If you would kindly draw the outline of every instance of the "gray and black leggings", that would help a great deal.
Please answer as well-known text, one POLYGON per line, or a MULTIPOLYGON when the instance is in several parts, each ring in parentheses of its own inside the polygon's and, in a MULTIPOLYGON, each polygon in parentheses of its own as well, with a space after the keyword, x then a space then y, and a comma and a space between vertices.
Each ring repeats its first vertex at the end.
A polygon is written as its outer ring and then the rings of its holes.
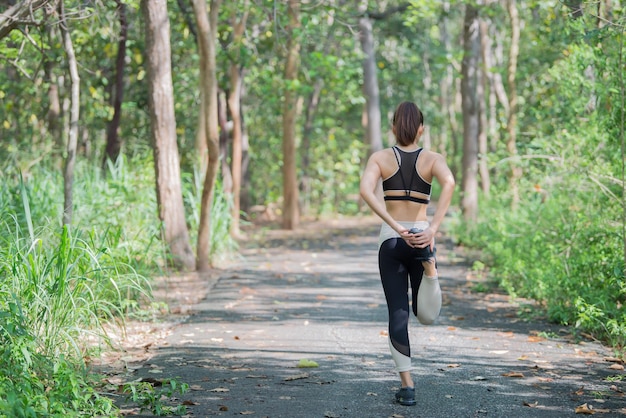
MULTIPOLYGON (((389 340, 390 350, 398 372, 403 372, 411 369, 411 355, 408 332, 409 310, 408 290, 410 282, 412 298, 412 310, 414 314, 422 324, 432 324, 439 314, 441 306, 441 293, 438 281, 438 276, 425 276, 422 261, 428 261, 435 262, 435 250, 431 251, 429 247, 420 249, 412 248, 389 227, 385 224, 381 230, 381 236, 379 250, 379 268, 383 289, 387 303, 389 318, 389 340)), ((423 229, 428 226, 426 222, 419 222, 417 226, 423 229)))

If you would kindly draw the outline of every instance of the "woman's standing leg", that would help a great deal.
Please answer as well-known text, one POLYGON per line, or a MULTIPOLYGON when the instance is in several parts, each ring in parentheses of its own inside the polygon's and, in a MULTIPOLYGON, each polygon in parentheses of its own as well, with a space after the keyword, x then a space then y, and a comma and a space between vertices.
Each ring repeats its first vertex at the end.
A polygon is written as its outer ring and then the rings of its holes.
POLYGON ((379 267, 383 289, 387 303, 389 318, 389 342, 391 354, 399 373, 402 387, 401 391, 396 396, 400 402, 406 405, 411 405, 415 404, 412 378, 410 373, 411 367, 411 357, 408 330, 409 313, 408 292, 408 271, 404 262, 403 257, 410 249, 402 239, 392 238, 382 243, 379 252, 379 267))

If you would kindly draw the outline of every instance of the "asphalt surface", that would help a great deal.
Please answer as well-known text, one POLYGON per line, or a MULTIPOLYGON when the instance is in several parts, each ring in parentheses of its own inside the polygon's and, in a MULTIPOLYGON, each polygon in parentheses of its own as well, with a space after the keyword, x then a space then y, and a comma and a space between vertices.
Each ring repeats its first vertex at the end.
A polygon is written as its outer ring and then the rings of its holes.
POLYGON ((186 417, 241 416, 282 418, 407 417, 565 417, 594 412, 603 417, 626 417, 626 377, 610 350, 593 341, 574 341, 569 330, 540 320, 528 321, 518 314, 525 306, 501 293, 472 291, 487 288, 469 271, 473 261, 443 236, 438 241, 438 261, 444 304, 439 320, 432 326, 421 326, 413 316, 410 327, 417 405, 407 407, 394 403, 394 394, 400 383, 388 350, 387 311, 377 269, 377 225, 365 221, 358 227, 337 222, 312 231, 271 236, 244 245, 242 257, 213 278, 207 297, 194 306, 187 320, 175 327, 164 342, 151 348, 151 359, 135 368, 135 378, 174 378, 191 386, 190 392, 169 401, 188 404, 186 417), (299 362, 314 361, 319 367, 298 368, 299 362))

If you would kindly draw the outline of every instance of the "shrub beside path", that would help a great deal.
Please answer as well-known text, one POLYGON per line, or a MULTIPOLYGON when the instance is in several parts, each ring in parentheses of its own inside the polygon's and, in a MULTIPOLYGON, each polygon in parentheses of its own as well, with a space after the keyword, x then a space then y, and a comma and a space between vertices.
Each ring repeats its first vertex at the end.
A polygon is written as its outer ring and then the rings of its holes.
MULTIPOLYGON (((296 231, 265 230, 264 234, 241 241, 242 257, 204 279, 181 280, 176 287, 192 299, 173 309, 181 314, 179 322, 153 329, 162 337, 144 345, 125 360, 126 371, 111 378, 153 381, 169 378, 191 385, 189 391, 171 402, 187 404, 187 417, 235 416, 300 418, 387 417, 562 417, 593 413, 608 417, 626 416, 626 377, 621 363, 609 349, 594 341, 573 339, 571 330, 536 319, 526 320, 518 314, 525 306, 492 288, 481 277, 474 277, 470 268, 473 261, 443 235, 438 241, 438 260, 444 305, 436 325, 422 326, 412 316, 410 326, 417 405, 409 408, 392 402, 399 383, 388 349, 386 307, 377 271, 377 219, 365 218, 306 223, 296 231)), ((131 405, 122 405, 130 416, 151 416, 131 405)), ((177 299, 172 289, 165 288, 164 299, 177 299)))

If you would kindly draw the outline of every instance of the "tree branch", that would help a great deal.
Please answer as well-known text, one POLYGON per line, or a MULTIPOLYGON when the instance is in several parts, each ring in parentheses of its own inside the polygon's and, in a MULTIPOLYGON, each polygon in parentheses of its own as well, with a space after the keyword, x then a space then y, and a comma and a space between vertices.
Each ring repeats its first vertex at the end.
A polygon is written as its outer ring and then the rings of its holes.
POLYGON ((56 8, 57 0, 24 0, 15 4, 0 14, 0 39, 4 38, 13 30, 22 25, 40 25, 41 23, 34 16, 35 11, 48 5, 53 8, 56 8))

